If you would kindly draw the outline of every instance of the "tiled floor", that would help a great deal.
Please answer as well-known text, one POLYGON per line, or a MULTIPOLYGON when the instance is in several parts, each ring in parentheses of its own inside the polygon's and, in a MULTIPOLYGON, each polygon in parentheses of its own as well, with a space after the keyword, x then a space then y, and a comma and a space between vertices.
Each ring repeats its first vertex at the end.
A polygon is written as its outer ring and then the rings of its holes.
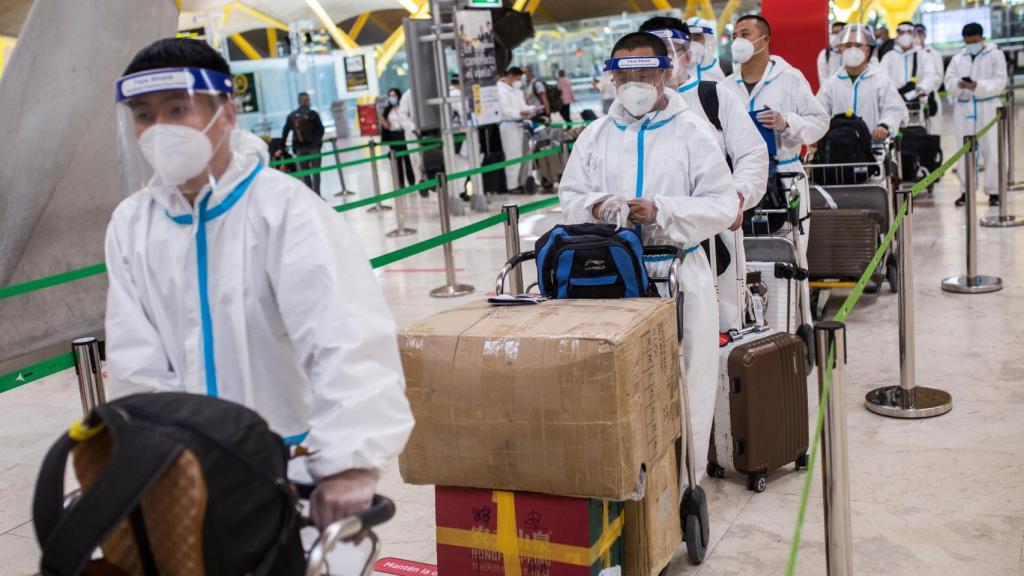
MULTIPOLYGON (((866 295, 850 318, 847 393, 855 571, 860 574, 911 575, 1024 575, 1024 354, 1024 328, 1018 318, 1024 308, 1024 230, 979 229, 980 272, 1002 276, 1007 288, 996 294, 971 296, 946 294, 938 288, 941 278, 964 271, 964 211, 951 206, 958 190, 952 174, 940 181, 934 197, 920 200, 913 223, 918 383, 944 388, 953 394, 956 408, 948 415, 924 421, 899 421, 872 415, 862 407, 863 394, 877 386, 898 383, 896 300, 895 294, 866 295)), ((49 444, 80 413, 73 373, 65 372, 0 396, 0 575, 33 574, 38 554, 30 522, 31 495, 39 461, 49 444)), ((712 551, 703 566, 689 566, 681 553, 669 573, 706 576, 782 574, 786 563, 805 473, 786 468, 770 475, 766 493, 749 493, 737 474, 706 482, 712 516, 712 551)), ((394 264, 376 272, 400 325, 493 290, 494 273, 504 261, 504 243, 500 226, 454 243, 458 280, 475 285, 476 295, 451 301, 429 298, 428 291, 444 283, 442 251, 435 250, 394 264)), ((398 517, 380 530, 385 555, 434 562, 433 488, 405 485, 393 465, 385 474, 379 490, 398 501, 398 517)), ((425 200, 415 195, 408 198, 407 224, 419 230, 417 235, 393 240, 383 234, 395 226, 394 213, 368 214, 363 208, 345 214, 362 236, 368 256, 374 256, 439 233, 435 196, 425 200)), ((820 477, 815 472, 797 574, 825 574, 820 477)), ((524 246, 560 218, 556 210, 524 217, 522 231, 524 246)), ((345 172, 349 187, 364 194, 373 193, 365 166, 345 172)), ((480 217, 471 213, 452 219, 454 228, 480 217)), ((336 176, 328 175, 322 188, 329 193, 337 189, 336 176)), ((812 382, 811 404, 817 404, 816 385, 812 382)), ((956 149, 948 134, 946 150, 956 149)), ((391 189, 385 170, 383 190, 391 189)), ((492 214, 501 203, 492 199, 492 214)), ((537 198, 512 198, 523 203, 537 198)))

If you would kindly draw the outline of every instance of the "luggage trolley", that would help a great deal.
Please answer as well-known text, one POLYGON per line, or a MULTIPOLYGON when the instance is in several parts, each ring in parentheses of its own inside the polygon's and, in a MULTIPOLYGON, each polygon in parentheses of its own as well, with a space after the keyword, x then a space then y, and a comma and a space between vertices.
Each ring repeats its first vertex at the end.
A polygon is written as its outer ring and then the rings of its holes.
MULTIPOLYGON (((366 562, 357 576, 370 576, 379 554, 380 548, 379 538, 371 529, 390 520, 395 515, 395 504, 389 499, 380 495, 375 495, 370 508, 363 512, 341 519, 327 526, 318 536, 317 540, 310 549, 307 558, 306 576, 319 576, 331 573, 328 566, 327 555, 331 553, 338 542, 350 540, 364 532, 372 546, 366 562)), ((295 487, 301 498, 309 500, 313 487, 304 485, 295 487)), ((307 526, 313 526, 310 520, 306 519, 307 526)))
MULTIPOLYGON (((827 227, 815 226, 808 240, 808 263, 812 294, 812 311, 820 318, 832 290, 838 288, 852 288, 866 267, 894 218, 896 201, 894 192, 900 187, 900 166, 896 140, 889 138, 873 147, 874 161, 865 163, 805 164, 804 168, 811 185, 812 209, 822 225, 826 218, 838 223, 828 223, 827 227), (850 231, 864 231, 840 228, 839 220, 850 226, 871 227, 871 245, 857 245, 850 231), (838 236, 814 243, 814 230, 832 232, 838 236), (852 211, 858 211, 864 217, 868 212, 874 212, 878 216, 855 218, 852 211), (843 215, 832 211, 843 208, 843 215)), ((893 293, 898 290, 898 274, 896 264, 896 246, 892 244, 885 254, 885 271, 877 271, 864 291, 877 294, 884 280, 888 282, 893 293)))
MULTIPOLYGON (((688 392, 685 384, 680 386, 683 406, 683 442, 677 442, 677 459, 680 464, 680 476, 686 474, 689 484, 682 497, 679 509, 680 519, 689 558, 694 565, 701 563, 706 555, 710 539, 707 499, 703 490, 696 482, 696 458, 706 458, 706 455, 696 455, 691 434, 688 392)), ((667 277, 649 277, 652 283, 668 285, 669 297, 675 299, 677 307, 677 319, 678 339, 682 341, 683 303, 683 295, 679 287, 678 272, 685 255, 684 251, 673 246, 644 246, 644 256, 675 256, 667 277)), ((528 261, 536 260, 536 251, 527 251, 519 254, 508 261, 501 269, 497 277, 495 291, 499 295, 505 293, 506 280, 511 273, 528 261)), ((527 293, 538 285, 534 282, 526 288, 527 293)))
POLYGON ((798 183, 807 177, 803 172, 770 173, 769 178, 776 181, 767 194, 774 194, 779 197, 772 203, 785 208, 769 208, 761 206, 754 208, 748 224, 745 216, 744 229, 744 245, 747 269, 761 273, 763 279, 772 278, 786 282, 786 306, 782 307, 781 290, 774 294, 769 293, 769 308, 765 312, 769 326, 795 334, 804 342, 806 349, 806 370, 809 374, 815 364, 812 319, 803 318, 803 293, 798 283, 808 279, 808 271, 800 266, 800 258, 797 246, 797 236, 802 233, 802 222, 799 215, 800 197, 798 183))

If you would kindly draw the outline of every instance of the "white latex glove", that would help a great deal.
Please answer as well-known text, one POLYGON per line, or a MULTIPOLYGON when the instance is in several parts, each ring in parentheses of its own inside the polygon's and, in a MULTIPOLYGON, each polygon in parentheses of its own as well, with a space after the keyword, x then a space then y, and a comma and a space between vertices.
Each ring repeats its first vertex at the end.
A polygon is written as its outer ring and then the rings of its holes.
POLYGON ((757 114, 757 120, 766 127, 780 132, 785 130, 788 125, 783 114, 777 111, 769 109, 767 109, 757 114))
POLYGON ((627 204, 629 208, 629 223, 634 224, 647 225, 656 222, 657 208, 654 200, 645 198, 630 200, 627 204))
POLYGON ((610 196, 601 202, 596 214, 597 218, 602 222, 610 224, 614 224, 621 229, 626 226, 630 211, 629 207, 622 198, 615 196, 610 196))
POLYGON ((310 500, 310 512, 313 523, 321 530, 337 520, 368 509, 371 505, 379 476, 378 470, 362 469, 352 469, 325 478, 318 482, 310 500))
POLYGON ((915 89, 904 94, 905 101, 913 101, 917 100, 920 96, 919 90, 915 89))

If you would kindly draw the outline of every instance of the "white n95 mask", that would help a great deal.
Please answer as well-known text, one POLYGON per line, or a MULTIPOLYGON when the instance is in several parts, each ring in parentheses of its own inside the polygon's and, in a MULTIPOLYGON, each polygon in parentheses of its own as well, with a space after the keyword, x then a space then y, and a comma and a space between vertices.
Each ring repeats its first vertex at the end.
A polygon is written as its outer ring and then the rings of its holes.
POLYGON ((636 118, 640 118, 652 110, 660 94, 657 88, 653 85, 647 83, 637 82, 629 82, 617 88, 616 93, 619 100, 630 114, 636 118))
POLYGON ((969 55, 976 56, 982 52, 984 48, 984 44, 980 42, 966 45, 966 49, 969 55))
POLYGON ((914 37, 910 34, 901 34, 897 36, 896 42, 901 48, 906 49, 910 49, 914 44, 914 37))
POLYGON ((834 50, 838 47, 839 43, 839 36, 838 32, 833 34, 830 34, 830 38, 829 43, 830 47, 834 50))
POLYGON ((864 52, 860 49, 856 48, 848 48, 842 52, 842 61, 844 66, 848 68, 856 68, 863 64, 866 59, 864 52))
POLYGON ((201 174, 208 165, 215 150, 206 133, 223 110, 222 106, 202 131, 189 126, 170 124, 156 124, 145 130, 139 138, 139 146, 142 154, 153 169, 159 183, 166 185, 180 185, 201 174))
POLYGON ((734 61, 740 64, 748 62, 754 56, 754 47, 752 42, 744 38, 737 38, 732 43, 732 56, 734 61))

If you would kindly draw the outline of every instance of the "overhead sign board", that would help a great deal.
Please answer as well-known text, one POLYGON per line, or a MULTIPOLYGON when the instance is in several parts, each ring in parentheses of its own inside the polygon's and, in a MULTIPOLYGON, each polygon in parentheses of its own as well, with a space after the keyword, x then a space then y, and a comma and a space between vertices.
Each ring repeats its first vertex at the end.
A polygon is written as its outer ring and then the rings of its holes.
POLYGON ((502 8, 502 0, 466 0, 464 5, 468 8, 502 8))

